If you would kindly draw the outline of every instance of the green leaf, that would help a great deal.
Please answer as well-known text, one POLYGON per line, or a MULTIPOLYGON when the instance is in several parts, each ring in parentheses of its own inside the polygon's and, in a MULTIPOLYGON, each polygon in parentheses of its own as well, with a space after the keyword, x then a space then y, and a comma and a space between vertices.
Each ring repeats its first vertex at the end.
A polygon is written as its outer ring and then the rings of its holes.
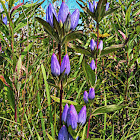
POLYGON ((48 24, 50 23, 48 23, 44 20, 38 17, 35 18, 39 21, 38 22, 42 24, 45 29, 45 32, 46 30, 48 34, 58 43, 60 42, 58 34, 54 31, 54 29, 48 24))
POLYGON ((25 21, 21 21, 14 29, 14 33, 15 33, 25 26, 27 25, 27 20, 23 20, 25 21))
POLYGON ((89 65, 85 62, 85 58, 82 63, 82 66, 86 76, 86 81, 90 83, 90 86, 94 86, 95 82, 95 72, 91 69, 90 65, 89 65))
MULTIPOLYGON (((62 99, 62 103, 66 103, 76 105, 78 105, 78 103, 70 100, 62 99)), ((60 98, 53 96, 51 96, 52 99, 57 102, 60 103, 60 98)))
POLYGON ((130 20, 131 7, 131 5, 130 5, 126 12, 126 17, 125 15, 126 22, 126 24, 127 26, 130 20))
POLYGON ((10 89, 7 85, 6 87, 5 85, 4 90, 7 94, 7 97, 10 105, 13 111, 14 111, 15 105, 15 100, 14 95, 12 89, 10 89))
POLYGON ((74 45, 70 43, 69 42, 69 47, 73 49, 78 53, 79 53, 92 57, 91 52, 90 52, 86 49, 82 47, 74 45))
POLYGON ((103 106, 98 108, 94 110, 91 116, 93 116, 101 114, 113 112, 121 109, 127 106, 125 105, 106 105, 108 106, 103 106))
POLYGON ((70 33, 65 36, 63 40, 61 45, 67 44, 68 42, 78 39, 80 39, 84 36, 82 31, 74 31, 70 33))
POLYGON ((45 85, 46 92, 47 96, 47 102, 49 114, 50 117, 49 117, 51 129, 51 133, 53 138, 54 138, 54 129, 53 120, 52 111, 51 100, 50 96, 49 87, 47 82, 47 78, 45 69, 43 64, 41 64, 41 67, 44 81, 45 85))
POLYGON ((117 50, 123 47, 124 45, 125 44, 121 44, 117 45, 114 45, 110 47, 106 47, 105 49, 101 51, 101 55, 99 56, 103 56, 116 51, 117 50))

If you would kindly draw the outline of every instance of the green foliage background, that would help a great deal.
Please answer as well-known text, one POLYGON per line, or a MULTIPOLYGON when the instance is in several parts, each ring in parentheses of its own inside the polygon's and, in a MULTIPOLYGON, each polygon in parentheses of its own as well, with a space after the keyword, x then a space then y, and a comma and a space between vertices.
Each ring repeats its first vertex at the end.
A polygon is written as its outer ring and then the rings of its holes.
MULTIPOLYGON (((62 48, 62 59, 65 54, 67 49, 70 60, 71 68, 70 75, 64 82, 63 108, 66 103, 75 105, 77 111, 78 113, 84 104, 83 95, 85 90, 89 91, 90 86, 94 86, 96 95, 94 101, 87 106, 89 110, 87 120, 91 113, 90 135, 89 139, 124 140, 130 139, 133 140, 137 140, 140 138, 139 133, 140 129, 139 124, 139 102, 139 73, 140 75, 139 67, 140 57, 139 59, 140 37, 140 16, 140 2, 133 0, 118 1, 112 0, 110 3, 110 9, 117 8, 114 12, 101 19, 99 28, 100 38, 104 43, 104 49, 98 57, 97 72, 97 79, 96 84, 91 84, 94 82, 92 78, 88 73, 90 71, 87 66, 95 56, 90 53, 89 43, 91 39, 97 40, 96 27, 96 22, 86 13, 82 11, 80 14, 81 24, 79 24, 76 30, 82 30, 84 36, 80 39, 73 41, 62 48), (119 30, 125 34, 126 41, 122 36, 119 30)), ((57 139, 59 128, 59 86, 58 79, 52 77, 50 67, 51 57, 54 52, 58 53, 57 44, 53 39, 52 40, 44 30, 43 26, 34 17, 45 17, 45 12, 40 5, 43 3, 30 2, 18 8, 10 15, 13 5, 17 1, 9 0, 9 9, 6 9, 2 0, 0 2, 3 6, 4 10, 4 15, 8 17, 8 23, 7 27, 0 18, 0 39, 3 53, 0 51, 0 74, 5 78, 6 82, 0 76, 0 139, 27 139, 57 139), (15 115, 14 113, 15 103, 17 104, 17 122, 15 122, 15 115), (18 102, 14 102, 16 97, 18 102)), ((87 123, 81 130, 82 134, 80 139, 86 139, 87 127, 87 123)))

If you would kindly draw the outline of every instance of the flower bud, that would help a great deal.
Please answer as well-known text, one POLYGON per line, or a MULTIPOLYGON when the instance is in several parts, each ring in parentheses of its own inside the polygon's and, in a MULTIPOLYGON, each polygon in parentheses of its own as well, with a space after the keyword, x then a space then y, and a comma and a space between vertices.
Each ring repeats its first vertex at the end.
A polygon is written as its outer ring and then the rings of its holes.
POLYGON ((65 23, 64 21, 64 31, 68 32, 70 30, 71 24, 71 15, 69 11, 69 15, 68 13, 65 23))
POLYGON ((108 11, 109 7, 109 2, 107 2, 106 5, 106 11, 108 11))
POLYGON ((59 63, 55 54, 53 54, 51 58, 51 73, 55 76, 59 76, 60 74, 60 67, 59 63))
POLYGON ((103 48, 103 41, 101 40, 98 46, 98 49, 102 50, 103 48))
POLYGON ((60 74, 61 72, 62 74, 65 69, 65 73, 63 73, 68 75, 70 72, 70 63, 68 54, 66 54, 63 59, 60 70, 60 74))
POLYGON ((62 2, 62 3, 59 10, 58 17, 58 21, 59 23, 61 19, 62 23, 64 23, 66 19, 69 12, 69 9, 65 2, 62 2))
POLYGON ((93 6, 96 10, 97 6, 97 2, 96 4, 95 0, 93 2, 93 6))
POLYGON ((57 16, 56 12, 54 8, 50 3, 46 11, 46 20, 53 28, 53 14, 56 18, 57 19, 58 19, 57 16))
POLYGON ((90 88, 89 91, 88 97, 91 101, 92 100, 95 98, 95 92, 94 88, 90 88))
POLYGON ((89 10, 92 12, 94 12, 94 7, 90 1, 89 3, 89 10))
POLYGON ((87 91, 84 91, 83 98, 84 102, 87 103, 88 103, 88 95, 87 91))
POLYGON ((68 140, 68 133, 67 129, 65 125, 63 125, 60 130, 58 136, 58 140, 68 140))
POLYGON ((78 24, 79 18, 79 10, 77 9, 72 13, 71 18, 71 29, 74 30, 78 24))
POLYGON ((92 58, 92 60, 90 64, 91 69, 94 70, 96 68, 94 60, 92 58))
POLYGON ((7 24, 7 16, 5 17, 4 18, 2 14, 2 21, 3 21, 6 26, 7 24))
POLYGON ((63 111, 62 116, 62 122, 63 120, 66 124, 67 114, 69 108, 68 104, 66 104, 63 111))
POLYGON ((90 47, 92 51, 93 51, 96 45, 96 43, 92 38, 90 42, 90 47))
POLYGON ((74 106, 75 105, 70 105, 70 107, 67 114, 67 125, 70 126, 71 124, 72 129, 75 130, 77 128, 78 116, 77 112, 74 106))
POLYGON ((78 123, 81 123, 79 124, 84 125, 86 121, 86 106, 83 106, 78 115, 78 123))

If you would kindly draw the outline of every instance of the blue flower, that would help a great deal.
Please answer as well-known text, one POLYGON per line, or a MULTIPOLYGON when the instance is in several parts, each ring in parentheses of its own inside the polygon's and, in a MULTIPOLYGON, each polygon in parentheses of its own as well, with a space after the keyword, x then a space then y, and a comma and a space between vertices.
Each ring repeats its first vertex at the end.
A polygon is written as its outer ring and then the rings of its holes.
POLYGON ((63 74, 67 74, 67 76, 70 72, 70 63, 68 54, 66 54, 63 59, 60 69, 60 74, 61 72, 62 74, 65 69, 65 73, 63 74))
POLYGON ((97 2, 96 4, 95 0, 93 1, 93 5, 90 1, 89 4, 89 9, 93 14, 94 10, 95 9, 97 8, 97 2))
POLYGON ((63 111, 62 116, 62 121, 66 122, 67 117, 67 113, 69 108, 68 104, 66 104, 63 111))
POLYGON ((58 23, 61 19, 62 23, 64 23, 66 19, 69 12, 69 9, 65 2, 62 2, 62 3, 59 10, 58 17, 58 23))
POLYGON ((78 24, 79 18, 79 10, 77 9, 72 13, 71 18, 71 29, 74 30, 78 24))
POLYGON ((53 54, 51 58, 51 73, 55 76, 59 76, 60 74, 60 67, 59 63, 55 54, 53 54))
POLYGON ((91 69, 94 70, 96 68, 94 60, 92 58, 92 60, 90 64, 91 69))
POLYGON ((92 51, 93 51, 96 45, 96 43, 92 38, 90 42, 90 47, 92 51))
POLYGON ((103 41, 101 40, 98 46, 98 49, 102 50, 103 48, 103 41))
POLYGON ((67 125, 72 127, 73 131, 74 130, 77 128, 78 116, 76 109, 75 109, 74 105, 70 105, 70 107, 68 111, 67 118, 67 125))
POLYGON ((79 124, 84 125, 86 121, 86 106, 83 106, 78 115, 78 123, 81 123, 79 124))
POLYGON ((47 6, 46 15, 46 20, 53 28, 53 15, 55 15, 56 19, 58 19, 57 16, 56 12, 53 6, 51 5, 53 4, 49 4, 48 8, 47 6))
POLYGON ((84 102, 87 103, 88 103, 88 95, 87 91, 84 91, 83 98, 84 102))
POLYGON ((109 2, 107 2, 106 5, 106 11, 108 11, 109 7, 109 2))
POLYGON ((65 125, 63 125, 60 130, 58 136, 58 140, 68 140, 68 133, 67 129, 65 125))
POLYGON ((91 101, 92 100, 95 98, 95 92, 94 88, 90 88, 89 91, 88 97, 91 101))

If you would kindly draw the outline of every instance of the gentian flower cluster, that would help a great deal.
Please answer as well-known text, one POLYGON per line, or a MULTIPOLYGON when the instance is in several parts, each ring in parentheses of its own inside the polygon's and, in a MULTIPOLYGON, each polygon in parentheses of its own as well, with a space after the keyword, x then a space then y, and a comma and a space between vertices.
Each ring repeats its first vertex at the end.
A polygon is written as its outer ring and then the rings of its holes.
MULTIPOLYGON (((96 46, 97 48, 97 43, 92 39, 91 38, 90 45, 91 50, 92 52, 95 48, 96 46)), ((98 46, 98 49, 102 50, 103 48, 103 41, 101 40, 98 46)))
POLYGON ((84 125, 84 124, 86 121, 86 106, 83 106, 83 107, 79 113, 78 115, 77 112, 74 106, 75 105, 70 105, 70 107, 68 107, 68 104, 66 104, 63 111, 62 116, 62 122, 63 120, 66 124, 67 122, 67 126, 71 126, 74 131, 77 127, 77 123, 82 124, 80 125, 84 125))
POLYGON ((56 56, 53 52, 53 54, 51 58, 51 73, 55 76, 59 76, 62 72, 63 74, 64 69, 65 71, 64 75, 65 74, 66 75, 67 73, 67 76, 70 72, 70 63, 68 54, 65 55, 62 62, 61 66, 60 66, 56 56))
POLYGON ((88 99, 91 100, 93 100, 95 97, 95 92, 94 88, 90 88, 89 91, 89 95, 86 90, 85 92, 84 90, 83 99, 85 103, 88 103, 88 99))
MULTIPOLYGON (((93 1, 93 5, 90 1, 89 4, 89 9, 93 14, 94 12, 97 8, 98 3, 95 2, 95 0, 93 1)), ((109 2, 107 2, 106 5, 106 11, 108 11, 109 7, 109 2)))
MULTIPOLYGON (((74 131, 77 127, 78 122, 80 125, 84 125, 86 121, 86 106, 83 106, 78 115, 77 112, 74 106, 75 105, 70 105, 70 106, 69 108, 68 104, 66 104, 63 111, 62 116, 62 121, 63 121, 67 124, 68 128, 70 125, 74 131)), ((63 135, 63 138, 67 136, 69 139, 69 140, 73 140, 72 136, 66 132, 67 129, 65 125, 63 125, 63 126, 59 132, 58 139, 62 138, 63 135), (63 134, 65 133, 66 135, 63 134)), ((76 139, 78 140, 78 138, 76 139)))
POLYGON ((68 15, 70 15, 70 21, 71 21, 70 24, 70 29, 73 30, 75 29, 78 24, 79 18, 79 10, 77 9, 71 14, 70 14, 69 9, 65 2, 62 2, 62 3, 59 10, 58 15, 57 17, 57 14, 53 6, 50 4, 49 5, 46 11, 46 20, 51 26, 52 28, 53 26, 53 15, 55 16, 56 20, 60 23, 64 24, 66 20, 68 15))

